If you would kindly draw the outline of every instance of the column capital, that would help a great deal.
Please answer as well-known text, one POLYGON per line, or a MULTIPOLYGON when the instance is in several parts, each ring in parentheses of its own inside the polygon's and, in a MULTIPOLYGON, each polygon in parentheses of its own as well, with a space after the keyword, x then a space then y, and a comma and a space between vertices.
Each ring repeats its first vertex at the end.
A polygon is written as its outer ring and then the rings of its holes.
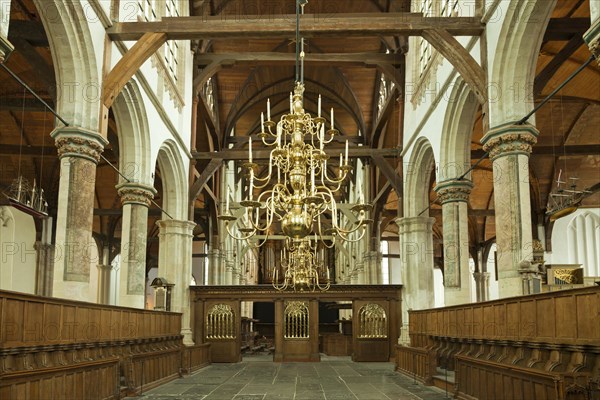
POLYGON ((127 183, 122 183, 115 186, 120 197, 122 205, 129 204, 135 204, 144 206, 149 207, 152 199, 153 199, 157 192, 153 187, 133 182, 125 182, 127 183))
POLYGON ((480 281, 478 280, 484 281, 489 279, 490 273, 488 272, 473 272, 473 276, 476 281, 480 281))
POLYGON ((168 219, 166 220, 160 220, 156 221, 156 225, 160 228, 160 235, 167 234, 174 234, 185 235, 190 237, 194 236, 192 234, 193 230, 196 225, 193 221, 181 220, 168 219))
POLYGON ((6 38, 1 35, 0 36, 0 63, 4 63, 7 60, 14 49, 14 47, 6 38))
POLYGON ((103 271, 110 271, 114 268, 113 267, 112 265, 98 264, 97 263, 97 268, 103 271))
POLYGON ((426 216, 421 216, 419 217, 401 217, 395 219, 396 224, 399 226, 400 234, 405 233, 409 233, 421 231, 425 231, 430 232, 434 223, 435 223, 435 218, 426 216))
POLYGON ((58 155, 60 159, 67 157, 74 157, 86 159, 97 164, 103 151, 105 146, 109 143, 107 139, 95 132, 79 127, 68 126, 57 128, 53 131, 50 136, 55 139, 55 144, 58 150, 58 155))
POLYGON ((596 59, 597 62, 600 66, 600 19, 596 19, 592 26, 584 33, 583 37, 584 41, 588 44, 589 49, 596 59))
POLYGON ((435 188, 438 198, 442 205, 451 202, 468 202, 471 191, 473 187, 473 183, 468 180, 464 180, 451 179, 438 183, 435 188))
POLYGON ((526 123, 519 125, 515 122, 503 124, 489 130, 481 140, 484 150, 488 152, 491 160, 504 156, 512 154, 523 154, 529 156, 532 150, 533 145, 537 143, 537 138, 539 134, 538 130, 532 125, 526 123))

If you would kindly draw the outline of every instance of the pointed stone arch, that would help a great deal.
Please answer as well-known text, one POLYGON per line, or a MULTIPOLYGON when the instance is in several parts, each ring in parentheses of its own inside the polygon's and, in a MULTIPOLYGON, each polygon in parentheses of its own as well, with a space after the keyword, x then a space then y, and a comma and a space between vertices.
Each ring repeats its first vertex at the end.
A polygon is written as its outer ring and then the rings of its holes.
POLYGON ((426 210, 429 205, 430 179, 432 170, 435 166, 435 160, 433 150, 431 144, 427 138, 421 137, 416 142, 408 164, 405 170, 405 182, 404 211, 406 217, 428 216, 429 214, 426 210))
POLYGON ((476 98, 467 84, 461 77, 457 77, 449 92, 448 107, 447 107, 442 128, 441 143, 439 176, 437 181, 442 181, 450 179, 458 178, 468 170, 470 166, 470 145, 476 114, 479 104, 476 98))
POLYGON ((56 110, 70 125, 80 127, 96 133, 99 129, 100 107, 100 72, 96 56, 89 20, 86 15, 81 2, 73 1, 47 0, 33 0, 46 31, 56 73, 56 110))
MULTIPOLYGON (((557 0, 540 1, 520 0, 510 1, 505 11, 505 16, 499 36, 494 58, 489 62, 492 66, 489 87, 490 116, 490 126, 494 127, 508 122, 517 121, 524 117, 533 107, 533 86, 535 75, 535 70, 544 34, 557 0), (506 100, 510 96, 514 97, 510 100, 506 100)), ((534 125, 534 120, 530 118, 530 123, 534 125)))
MULTIPOLYGON (((174 220, 187 220, 187 216, 188 186, 186 172, 181 154, 175 142, 170 139, 166 139, 162 144, 159 149, 157 157, 157 163, 161 173, 163 188, 162 198, 163 200, 162 207, 174 220)), ((163 215, 163 219, 169 218, 163 215)))
MULTIPOLYGON (((138 83, 133 78, 125 86, 117 98, 112 107, 117 125, 117 131, 119 143, 119 170, 131 181, 137 183, 152 186, 152 178, 151 176, 153 168, 150 164, 151 157, 150 146, 150 137, 149 128, 146 110, 138 83)), ((119 179, 123 183, 123 177, 119 179)))

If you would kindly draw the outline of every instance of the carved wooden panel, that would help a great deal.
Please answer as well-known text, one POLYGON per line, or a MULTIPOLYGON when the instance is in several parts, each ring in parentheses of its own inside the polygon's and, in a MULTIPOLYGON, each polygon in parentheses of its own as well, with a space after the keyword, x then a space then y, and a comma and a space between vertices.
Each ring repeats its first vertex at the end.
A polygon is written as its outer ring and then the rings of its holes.
POLYGON ((299 301, 291 301, 286 303, 286 306, 284 314, 284 339, 306 339, 310 337, 309 330, 309 326, 310 322, 309 317, 309 311, 307 302, 299 301))
POLYGON ((206 319, 206 326, 205 330, 207 339, 212 340, 217 340, 236 339, 236 322, 235 315, 231 306, 227 304, 215 304, 208 311, 206 319))
POLYGON ((388 338, 388 322, 386 313, 383 307, 375 303, 370 303, 360 307, 358 319, 359 327, 358 338, 364 339, 379 338, 388 338))
POLYGON ((389 301, 377 301, 355 300, 353 303, 353 353, 352 357, 353 361, 389 361, 391 352, 388 337, 389 326, 387 321, 389 313, 389 301))
POLYGON ((241 335, 239 334, 241 327, 240 316, 240 302, 236 300, 225 300, 221 301, 208 301, 204 304, 205 312, 203 331, 204 331, 204 339, 211 344, 211 362, 237 362, 241 361, 241 335))

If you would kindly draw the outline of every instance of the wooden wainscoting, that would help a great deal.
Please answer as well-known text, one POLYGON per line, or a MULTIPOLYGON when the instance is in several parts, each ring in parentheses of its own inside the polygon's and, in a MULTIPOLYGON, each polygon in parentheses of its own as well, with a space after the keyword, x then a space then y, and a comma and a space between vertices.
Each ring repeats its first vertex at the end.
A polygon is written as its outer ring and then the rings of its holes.
POLYGON ((181 324, 181 314, 102 305, 4 291, 0 291, 0 396, 1 400, 18 399, 107 399, 134 394, 178 376, 190 368, 198 368, 209 363, 210 352, 208 344, 189 349, 182 345, 181 324))
POLYGON ((330 356, 352 356, 352 336, 339 333, 327 333, 321 335, 323 353, 330 356))
POLYGON ((423 369, 424 360, 412 362, 410 354, 434 354, 436 366, 455 371, 456 395, 463 398, 500 399, 585 399, 584 393, 593 393, 592 398, 600 398, 600 286, 509 298, 481 303, 469 304, 427 310, 409 311, 409 332, 411 347, 397 347, 398 370, 410 376, 424 376, 423 369))
POLYGON ((201 344, 187 347, 184 348, 183 359, 183 367, 185 373, 189 373, 193 372, 210 364, 211 362, 211 347, 210 343, 205 343, 201 344))
POLYGON ((585 388, 581 384, 586 382, 589 377, 589 373, 575 374, 563 374, 516 366, 505 366, 497 363, 459 355, 456 359, 455 382, 455 390, 458 398, 465 399, 477 399, 502 400, 506 399, 523 400, 533 399, 540 400, 565 400, 588 399, 585 388))
POLYGON ((433 385, 433 376, 436 375, 436 356, 434 352, 428 349, 397 345, 396 350, 396 370, 412 377, 426 385, 433 385))
POLYGON ((112 357, 101 361, 85 362, 73 365, 53 367, 24 371, 9 372, 0 376, 0 399, 90 399, 99 400, 120 398, 120 387, 119 358, 112 357))

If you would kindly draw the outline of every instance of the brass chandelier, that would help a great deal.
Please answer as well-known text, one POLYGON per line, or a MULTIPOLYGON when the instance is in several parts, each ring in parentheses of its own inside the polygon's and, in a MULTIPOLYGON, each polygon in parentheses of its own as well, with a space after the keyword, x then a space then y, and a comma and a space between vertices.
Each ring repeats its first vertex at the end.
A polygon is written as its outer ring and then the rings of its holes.
POLYGON ((321 114, 321 97, 318 98, 318 116, 314 117, 304 110, 304 42, 299 36, 299 14, 306 1, 296 0, 296 81, 293 94, 290 93, 289 113, 282 116, 278 123, 271 119, 270 101, 267 99, 266 118, 262 112, 260 130, 257 136, 267 148, 271 148, 266 176, 257 176, 258 164, 253 161, 252 140, 250 136, 248 159, 242 166, 249 183, 247 197, 239 203, 245 209, 241 218, 234 216, 229 208, 228 193, 224 212, 218 218, 223 221, 230 236, 238 240, 248 240, 260 233, 266 236, 262 242, 257 242, 257 246, 264 244, 275 230, 276 224, 280 224, 282 234, 286 237, 286 243, 288 258, 284 264, 283 284, 274 279, 273 286, 279 290, 305 288, 327 290, 330 284, 328 273, 326 285, 321 286, 318 278, 319 270, 314 257, 310 257, 318 239, 328 248, 333 248, 337 239, 345 241, 359 241, 364 237, 369 220, 367 213, 372 207, 364 203, 361 195, 358 203, 351 207, 354 224, 344 224, 345 218, 338 207, 335 196, 352 170, 348 156, 348 140, 345 144, 345 154, 340 153, 337 173, 329 173, 329 157, 324 149, 340 133, 335 127, 333 108, 330 113, 330 127, 326 130, 326 120, 321 114), (316 235, 314 246, 307 237, 312 234, 316 235), (332 237, 331 245, 324 241, 332 237), (260 191, 255 199, 254 191, 260 191), (331 221, 326 226, 325 220, 331 221))
POLYGON ((330 289, 330 273, 323 260, 317 256, 317 238, 312 241, 309 237, 299 240, 286 239, 290 241, 284 247, 281 264, 284 271, 283 278, 280 282, 278 269, 275 269, 275 276, 273 282, 274 288, 280 291, 286 290, 303 291, 314 291, 317 289, 324 291, 330 289))

